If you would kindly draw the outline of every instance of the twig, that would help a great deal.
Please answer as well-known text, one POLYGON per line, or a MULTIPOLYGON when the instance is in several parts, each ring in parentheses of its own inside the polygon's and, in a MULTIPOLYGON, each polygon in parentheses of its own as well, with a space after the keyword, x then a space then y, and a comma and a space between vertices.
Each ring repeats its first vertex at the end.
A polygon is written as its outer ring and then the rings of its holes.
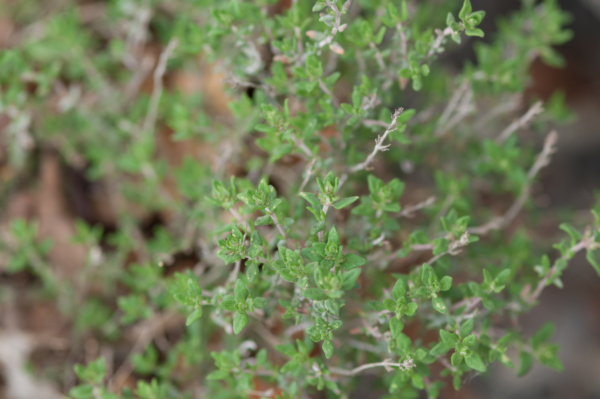
POLYGON ((426 200, 414 205, 410 206, 407 207, 397 214, 396 215, 400 217, 412 218, 412 213, 418 210, 429 207, 430 206, 436 201, 436 197, 431 197, 427 198, 426 200))
POLYGON ((365 161, 354 166, 350 168, 349 172, 352 173, 368 168, 373 159, 379 151, 386 151, 389 147, 389 145, 383 145, 383 143, 389 134, 397 128, 397 118, 403 113, 404 109, 399 107, 392 115, 392 122, 388 126, 382 137, 381 135, 375 140, 376 144, 372 152, 368 156, 365 161))
POLYGON ((496 140, 496 143, 500 144, 504 142, 509 136, 519 129, 525 126, 537 115, 543 112, 542 102, 538 101, 520 118, 511 124, 500 134, 496 140))
POLYGON ((319 86, 324 93, 331 97, 334 106, 339 108, 340 106, 339 100, 336 97, 321 79, 319 79, 318 82, 319 86))
POLYGON ((461 99, 468 89, 470 84, 468 80, 465 80, 459 87, 453 95, 447 105, 439 119, 436 125, 439 129, 448 122, 452 114, 458 105, 461 99))
POLYGON ((529 196, 533 182, 539 171, 550 162, 551 155, 556 151, 555 147, 558 137, 557 132, 553 131, 546 138, 542 152, 538 156, 536 161, 528 173, 526 181, 519 195, 513 204, 503 216, 496 218, 484 225, 468 229, 468 232, 479 235, 485 235, 490 231, 500 229, 505 227, 514 219, 526 202, 529 196))
POLYGON ((432 264, 439 259, 444 256, 448 254, 452 255, 456 255, 460 253, 460 248, 467 246, 469 243, 469 233, 465 232, 459 239, 454 241, 449 244, 448 250, 436 255, 424 263, 432 264))
MULTIPOLYGON (((329 0, 326 0, 327 5, 330 9, 334 11, 335 15, 335 19, 334 26, 330 34, 325 38, 318 43, 318 48, 321 48, 331 43, 339 30, 340 30, 341 13, 337 6, 329 0)), ((349 0, 342 6, 347 8, 350 4, 350 0, 349 0)))
MULTIPOLYGON (((462 93, 464 94, 460 97, 460 101, 456 110, 456 113, 446 122, 441 125, 439 125, 434 134, 436 137, 440 137, 444 135, 453 128, 460 122, 470 113, 475 109, 471 101, 473 97, 473 92, 470 88, 470 84, 466 80, 467 84, 466 89, 462 93)), ((455 109, 457 107, 454 105, 455 109)), ((440 121, 442 120, 440 117, 440 121)))
POLYGON ((584 238, 578 243, 569 249, 566 254, 561 257, 555 261, 552 267, 540 281, 537 286, 533 293, 527 298, 527 302, 530 306, 539 297, 541 293, 548 283, 548 281, 556 272, 561 259, 567 260, 571 258, 573 254, 577 253, 581 250, 590 248, 595 243, 593 234, 590 234, 589 228, 584 235, 584 238))
POLYGON ((178 39, 173 38, 161 54, 158 61, 153 77, 153 89, 147 114, 143 126, 142 132, 145 133, 152 134, 154 130, 154 126, 156 122, 159 103, 163 90, 163 84, 162 80, 166 70, 167 62, 178 44, 178 39))
POLYGON ((154 317, 144 322, 141 327, 141 331, 133 347, 124 361, 114 375, 108 380, 108 385, 112 391, 118 387, 114 385, 126 380, 133 370, 133 367, 130 360, 133 354, 138 353, 145 349, 163 325, 169 321, 172 317, 176 316, 176 313, 171 312, 157 313, 154 317))
POLYGON ((305 155, 309 158, 313 157, 313 153, 312 152, 306 145, 303 141, 303 140, 297 138, 293 132, 292 134, 292 139, 295 145, 303 151, 305 155))
POLYGON ((295 243, 289 237, 285 229, 280 223, 276 214, 267 207, 265 209, 267 213, 273 220, 280 233, 284 236, 286 242, 292 245, 292 249, 295 249, 295 243))
POLYGON ((487 123, 494 118, 506 113, 515 111, 519 105, 519 99, 517 95, 511 95, 508 101, 505 101, 496 106, 478 118, 474 125, 475 129, 479 130, 483 129, 486 124, 487 123))
POLYGON ((354 376, 367 369, 379 367, 385 367, 386 371, 391 372, 389 371, 395 370, 391 367, 397 367, 403 370, 407 370, 411 368, 416 367, 411 357, 407 357, 405 361, 401 363, 392 363, 390 359, 387 359, 382 362, 376 363, 372 363, 363 365, 350 370, 341 369, 339 368, 329 367, 329 370, 334 374, 346 376, 354 376))
MULTIPOLYGON (((388 81, 393 82, 394 78, 390 73, 386 65, 382 55, 375 43, 371 42, 369 44, 370 48, 374 50, 375 52, 375 58, 377 62, 379 67, 382 71, 385 76, 386 80, 386 82, 388 81)), ((391 84, 388 85, 383 87, 389 87, 391 84)))
POLYGON ((437 357, 437 360, 448 369, 455 373, 456 369, 456 368, 449 363, 446 358, 445 358, 441 355, 437 357))
POLYGON ((378 120, 366 119, 362 121, 363 125, 368 126, 366 127, 375 126, 382 126, 387 128, 388 126, 388 124, 386 122, 378 120))
POLYGON ((467 298, 460 301, 456 303, 450 307, 450 310, 453 311, 465 305, 467 305, 466 309, 465 309, 464 313, 467 313, 476 306, 482 301, 482 297, 478 297, 474 298, 467 298))
POLYGON ((426 58, 428 59, 429 58, 434 55, 436 51, 440 48, 444 38, 450 35, 454 32, 453 31, 451 27, 447 27, 442 31, 438 29, 435 31, 437 35, 433 45, 427 54, 426 58))
POLYGON ((317 159, 315 156, 311 161, 309 165, 307 165, 306 171, 306 175, 299 189, 299 192, 303 192, 306 185, 310 179, 310 178, 313 173, 313 169, 317 159))

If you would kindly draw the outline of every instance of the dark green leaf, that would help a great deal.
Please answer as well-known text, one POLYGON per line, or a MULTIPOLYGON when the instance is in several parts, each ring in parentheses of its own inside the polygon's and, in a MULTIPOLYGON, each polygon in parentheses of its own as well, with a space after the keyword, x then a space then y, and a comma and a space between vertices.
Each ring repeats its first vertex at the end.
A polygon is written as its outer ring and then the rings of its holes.
POLYGON ((233 330, 235 334, 237 334, 247 325, 249 321, 249 316, 245 313, 235 313, 233 321, 233 330))
POLYGON ((460 336, 463 338, 469 335, 473 331, 474 325, 474 318, 470 318, 463 322, 460 328, 460 336))
POLYGON ((367 263, 366 259, 352 253, 348 253, 350 254, 345 255, 344 261, 341 264, 342 269, 345 270, 351 270, 351 269, 365 265, 367 263))
POLYGON ((200 308, 195 310, 187 317, 186 322, 186 326, 188 326, 196 320, 202 316, 202 309, 200 308))
POLYGON ((472 352, 471 356, 470 356, 465 359, 465 363, 471 368, 478 371, 483 372, 487 370, 483 362, 480 357, 476 352, 472 352))
POLYGON ((318 288, 309 288, 305 290, 304 290, 302 294, 305 297, 309 299, 316 300, 324 300, 328 298, 328 297, 322 289, 318 288))
POLYGON ((533 365, 533 362, 534 358, 527 352, 523 351, 519 353, 520 360, 520 364, 519 369, 517 374, 520 378, 521 377, 527 374, 531 369, 533 365))
POLYGON ((404 327, 404 325, 400 319, 394 316, 390 320, 389 325, 390 323, 390 329, 392 336, 395 340, 398 336, 402 331, 404 327))
POLYGON ((340 199, 336 201, 332 204, 334 208, 339 209, 341 209, 351 204, 360 198, 357 196, 353 197, 349 197, 340 199))

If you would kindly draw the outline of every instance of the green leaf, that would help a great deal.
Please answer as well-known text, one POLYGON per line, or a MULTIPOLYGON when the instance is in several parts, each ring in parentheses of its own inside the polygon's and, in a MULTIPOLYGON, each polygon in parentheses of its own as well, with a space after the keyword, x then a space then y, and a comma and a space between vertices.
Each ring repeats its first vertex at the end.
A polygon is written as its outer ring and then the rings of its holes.
POLYGON ((395 300, 398 300, 403 297, 406 296, 406 292, 407 292, 405 284, 403 280, 399 279, 396 283, 392 291, 392 295, 395 300))
POLYGON ((317 1, 317 3, 313 6, 312 11, 315 12, 321 11, 326 6, 326 2, 322 1, 317 1))
POLYGON ((418 389, 424 389, 424 381, 422 376, 416 373, 411 376, 411 381, 414 387, 418 389))
POLYGON ((244 284, 241 280, 242 279, 237 279, 234 290, 236 302, 240 303, 244 303, 248 297, 249 296, 249 292, 244 284))
POLYGON ((451 26, 454 23, 456 23, 456 21, 452 13, 450 12, 449 12, 446 19, 446 24, 447 26, 451 26))
POLYGON ((386 309, 385 305, 382 302, 371 300, 367 302, 367 306, 368 306, 372 309, 378 312, 380 312, 386 309))
POLYGON ((220 304, 220 306, 224 309, 228 311, 235 311, 236 300, 235 299, 232 295, 228 295, 223 298, 223 299, 220 304))
POLYGON ((470 356, 465 359, 465 363, 471 368, 478 371, 483 372, 487 370, 483 362, 480 357, 476 352, 472 352, 471 356, 470 356))
POLYGON ((451 288, 452 284, 452 277, 448 276, 446 276, 442 278, 440 282, 440 290, 443 291, 447 291, 451 288))
POLYGON ((317 233, 325 230, 326 224, 323 222, 319 222, 310 228, 310 233, 312 235, 318 234, 317 233))
POLYGON ((396 307, 396 303, 393 299, 387 298, 385 300, 384 298, 383 304, 387 310, 391 312, 395 312, 396 307))
POLYGON ((353 288, 361 272, 361 269, 353 269, 343 274, 343 278, 342 289, 345 290, 349 290, 353 288))
POLYGON ((334 346, 332 342, 328 339, 325 339, 322 345, 322 348, 325 355, 327 359, 331 358, 332 355, 334 351, 334 346))
POLYGON ((323 289, 317 288, 307 288, 307 289, 303 291, 302 295, 306 298, 314 300, 324 300, 328 298, 326 294, 323 289))
POLYGON ((246 276, 249 282, 253 282, 258 275, 259 273, 259 269, 257 264, 250 264, 252 265, 247 265, 246 270, 246 276))
POLYGON ((365 265, 367 263, 366 259, 352 253, 350 253, 346 255, 344 260, 341 264, 342 269, 347 271, 352 269, 358 267, 365 265))
POLYGON ((455 346, 458 341, 456 334, 454 334, 440 328, 439 332, 441 340, 446 346, 450 346, 451 347, 455 346))
POLYGON ((430 355, 436 357, 440 355, 444 354, 450 350, 452 346, 448 346, 442 342, 439 342, 435 347, 430 350, 430 355))
POLYGON ((470 347, 476 344, 477 340, 477 338, 475 334, 472 334, 463 339, 463 343, 468 346, 470 347))
POLYGON ((471 36, 484 37, 484 32, 480 29, 476 28, 474 29, 467 29, 466 28, 465 33, 467 36, 471 36))
POLYGON ((202 308, 200 308, 195 310, 187 317, 186 322, 186 326, 188 326, 196 320, 202 316, 202 308))
POLYGON ((521 377, 527 374, 531 369, 532 368, 534 359, 532 355, 527 352, 523 351, 521 351, 519 355, 520 360, 520 364, 519 369, 517 374, 520 378, 521 377))
POLYGON ((276 344, 275 349, 281 353, 289 357, 293 357, 297 352, 295 346, 291 344, 283 344, 281 345, 277 345, 276 344))
POLYGON ((339 236, 335 227, 332 227, 329 232, 328 237, 327 245, 330 246, 328 245, 334 244, 338 246, 340 245, 340 240, 339 236))
POLYGON ((418 304, 415 302, 411 302, 407 304, 407 306, 406 315, 411 316, 415 313, 418 307, 418 304))
POLYGON ((257 218, 254 224, 258 226, 263 225, 268 225, 274 223, 272 217, 269 215, 265 215, 257 218))
POLYGON ((256 308, 261 309, 265 309, 268 304, 267 300, 264 298, 260 297, 257 297, 253 298, 253 303, 256 308))
POLYGON ((259 232, 255 230, 251 235, 250 246, 249 245, 248 256, 249 258, 253 258, 258 256, 261 254, 262 250, 263 243, 262 238, 259 233, 259 232))
POLYGON ((75 399, 92 399, 93 395, 94 387, 86 384, 87 385, 80 385, 73 388, 69 391, 69 396, 73 397, 75 399))
POLYGON ((268 358, 267 359, 268 352, 266 348, 261 348, 256 355, 256 365, 260 367, 264 367, 267 364, 268 358))
POLYGON ((564 367, 557 355, 557 353, 559 346, 555 344, 544 346, 544 350, 539 353, 539 360, 541 364, 545 366, 560 372, 564 371, 564 367))
POLYGON ((600 276, 600 262, 598 262, 597 258, 600 253, 600 251, 596 250, 587 250, 586 257, 588 261, 596 271, 599 276, 600 276))
POLYGON ((348 197, 340 199, 336 201, 332 204, 334 208, 338 209, 338 210, 343 208, 351 204, 357 200, 359 199, 358 195, 353 197, 348 197))
POLYGON ((470 318, 465 321, 462 324, 460 328, 460 336, 463 338, 467 336, 472 333, 474 326, 474 318, 470 318))
POLYGON ((438 297, 436 298, 432 298, 432 305, 435 310, 443 314, 447 313, 447 307, 446 303, 442 298, 438 297))
POLYGON ((306 192, 302 192, 298 194, 298 195, 307 201, 314 207, 318 210, 321 206, 321 203, 318 197, 314 194, 306 192))
POLYGON ((451 357, 451 363, 454 367, 458 367, 462 362, 463 361, 463 357, 457 352, 455 352, 451 357))
POLYGON ((406 21, 406 20, 408 17, 408 8, 406 0, 403 0, 401 4, 401 13, 400 15, 401 21, 406 21))
POLYGON ((548 341, 554 333, 555 329, 554 323, 548 322, 533 335, 531 339, 531 344, 534 350, 540 347, 540 345, 548 341))
POLYGON ((470 0, 465 0, 461 9, 459 13, 459 17, 461 20, 465 20, 465 19, 472 11, 472 6, 470 2, 470 0))
POLYGON ((233 321, 233 330, 235 334, 237 334, 247 325, 249 321, 249 316, 245 313, 235 313, 233 321))
POLYGON ((207 375, 205 378, 208 380, 221 380, 227 378, 229 374, 226 370, 215 370, 207 375))
POLYGON ((397 338, 402 331, 404 327, 404 325, 402 321, 398 318, 394 316, 390 320, 389 325, 390 323, 390 329, 392 336, 393 339, 397 338))

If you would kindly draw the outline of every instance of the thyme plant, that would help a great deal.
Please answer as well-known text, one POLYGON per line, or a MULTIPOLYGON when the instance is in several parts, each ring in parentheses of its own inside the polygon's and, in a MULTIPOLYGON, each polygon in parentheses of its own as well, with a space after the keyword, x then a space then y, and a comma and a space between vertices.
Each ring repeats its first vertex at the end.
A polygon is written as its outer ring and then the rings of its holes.
POLYGON ((114 226, 78 222, 74 241, 88 253, 75 279, 53 271, 50 241, 41 239, 35 220, 14 219, 2 247, 8 273, 26 271, 37 277, 43 294, 56 300, 64 317, 74 323, 73 342, 92 337, 110 347, 125 342, 131 349, 89 362, 75 354, 78 384, 63 387, 72 398, 317 398, 349 398, 366 373, 377 378, 369 381, 395 398, 438 397, 445 384, 459 391, 462 382, 498 362, 524 376, 535 362, 561 371, 551 323, 528 336, 518 324, 548 285, 562 286, 561 275, 575 255, 582 251, 599 274, 600 217, 593 211, 587 225, 574 227, 563 220, 564 239, 552 247, 534 240, 523 226, 540 215, 531 198, 537 176, 556 150, 557 135, 548 126, 570 118, 559 94, 545 103, 524 95, 530 63, 538 58, 555 67, 564 62, 553 46, 569 41, 568 17, 553 0, 523 0, 520 10, 499 21, 493 35, 479 29, 486 11, 473 9, 470 1, 354 0, 283 1, 259 0, 112 0, 105 4, 64 1, 43 15, 34 1, 23 0, 11 6, 19 33, 0 57, 0 110, 8 122, 4 128, 5 162, 13 172, 2 188, 4 197, 35 170, 37 149, 57 151, 64 165, 84 172, 89 181, 106 190, 109 206, 116 216, 114 226), (224 81, 225 92, 187 89, 174 83, 179 74, 198 75, 205 87, 224 81), (473 47, 475 56, 458 71, 439 61, 442 54, 473 47), (159 222, 149 234, 140 227, 148 215, 159 215, 159 222), (164 136, 179 149, 175 160, 169 158, 164 136), (528 125, 536 140, 519 135, 528 125), (193 266, 181 266, 184 256, 194 258, 193 266), (164 337, 167 323, 179 333, 164 337), (132 342, 130 331, 141 331, 132 342))

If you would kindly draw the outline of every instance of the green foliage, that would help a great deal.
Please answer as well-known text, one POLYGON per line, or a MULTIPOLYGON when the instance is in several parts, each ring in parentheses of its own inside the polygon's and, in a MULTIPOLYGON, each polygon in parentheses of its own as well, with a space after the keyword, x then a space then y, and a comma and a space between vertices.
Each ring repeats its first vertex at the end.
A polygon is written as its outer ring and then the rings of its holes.
MULTIPOLYGON (((14 184, 33 167, 32 141, 41 148, 56 148, 63 162, 74 168, 85 163, 87 179, 110 190, 116 226, 91 226, 78 221, 73 241, 88 253, 80 275, 71 280, 56 276, 50 263, 51 241, 41 239, 37 221, 13 220, 1 247, 9 273, 30 272, 73 321, 78 339, 91 336, 108 345, 123 340, 123 330, 142 331, 152 338, 135 346, 127 360, 138 378, 136 389, 116 390, 103 358, 74 368, 80 383, 68 393, 73 398, 189 398, 191 383, 199 384, 205 397, 226 398, 266 397, 299 398, 324 389, 330 398, 346 398, 360 381, 360 373, 370 368, 378 385, 385 385, 396 398, 437 397, 445 382, 430 371, 438 361, 456 389, 474 372, 483 373, 496 361, 525 375, 536 362, 558 371, 563 369, 549 324, 528 338, 517 325, 505 331, 492 324, 501 319, 515 320, 534 306, 546 285, 563 286, 560 276, 576 253, 583 250, 600 276, 600 219, 595 212, 588 227, 560 224, 568 238, 555 246, 558 254, 551 262, 547 248, 531 241, 526 230, 498 235, 528 206, 530 187, 554 150, 555 136, 549 135, 541 152, 508 127, 518 117, 513 95, 527 88, 529 65, 537 57, 554 66, 564 62, 552 46, 566 42, 572 34, 563 27, 570 19, 553 0, 524 1, 521 10, 499 22, 497 35, 484 43, 480 26, 486 11, 473 9, 470 1, 297 1, 287 8, 270 0, 239 1, 115 0, 108 3, 98 26, 83 21, 73 0, 63 11, 36 15, 45 28, 36 40, 27 40, 0 55, 0 112, 6 115, 8 165, 15 174, 14 184), (178 76, 193 71, 208 81, 225 81, 227 91, 195 94, 173 88, 178 76), (436 60, 461 44, 475 48, 476 60, 454 75, 436 60), (152 75, 141 54, 151 37, 162 50, 152 75), (176 163, 165 156, 164 131, 186 156, 176 163), (142 215, 161 215, 161 225, 146 232, 142 215), (145 76, 153 76, 152 92, 139 92, 145 76), (176 334, 165 334, 162 325, 175 324, 176 334), (187 257, 195 259, 192 266, 177 263, 187 257), (493 208, 482 197, 497 199, 493 208), (439 340, 424 340, 432 331, 439 340), (211 72, 216 65, 223 76, 211 72)), ((547 105, 547 118, 531 126, 537 135, 549 121, 573 119, 558 94, 547 105)), ((15 24, 30 26, 25 17, 15 24)))

